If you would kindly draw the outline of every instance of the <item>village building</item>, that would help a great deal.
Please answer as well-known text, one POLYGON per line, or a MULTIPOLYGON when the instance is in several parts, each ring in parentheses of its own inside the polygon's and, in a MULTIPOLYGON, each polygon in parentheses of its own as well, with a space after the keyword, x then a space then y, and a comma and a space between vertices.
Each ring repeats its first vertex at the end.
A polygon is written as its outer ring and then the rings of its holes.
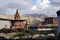
POLYGON ((6 28, 9 29, 14 29, 21 28, 25 29, 29 26, 27 26, 28 23, 26 19, 21 19, 21 17, 17 9, 16 11, 16 15, 15 13, 14 19, 6 19, 0 18, 0 29, 6 28), (25 23, 24 24, 24 22, 25 22, 25 23))
MULTIPOLYGON (((31 28, 31 27, 36 27, 36 29, 39 28, 39 30, 42 29, 44 31, 44 28, 45 30, 53 30, 51 29, 52 27, 57 27, 58 26, 58 18, 57 17, 48 17, 48 18, 44 18, 44 21, 43 22, 39 20, 36 21, 36 24, 35 21, 33 23, 31 23, 31 20, 33 20, 31 19, 32 17, 30 17, 30 19, 28 18, 28 19, 22 19, 21 16, 19 13, 17 9, 15 15, 14 15, 14 19, 4 19, 4 18, 0 18, 0 29, 6 28, 6 29, 21 29, 22 28, 22 29, 25 29, 28 30, 29 28, 31 28), (31 25, 31 24, 33 24, 31 25), (34 24, 33 23, 34 23, 34 24)), ((35 29, 35 28, 34 29, 35 29)))

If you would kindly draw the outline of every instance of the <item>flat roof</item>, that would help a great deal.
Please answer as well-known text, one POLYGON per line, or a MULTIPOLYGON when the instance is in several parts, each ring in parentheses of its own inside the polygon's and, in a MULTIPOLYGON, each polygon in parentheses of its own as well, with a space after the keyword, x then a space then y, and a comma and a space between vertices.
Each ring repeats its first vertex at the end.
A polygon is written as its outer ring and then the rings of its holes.
POLYGON ((25 20, 9 20, 12 21, 27 21, 25 20))
POLYGON ((11 21, 27 21, 22 19, 20 20, 16 20, 8 19, 0 18, 0 20, 11 21))

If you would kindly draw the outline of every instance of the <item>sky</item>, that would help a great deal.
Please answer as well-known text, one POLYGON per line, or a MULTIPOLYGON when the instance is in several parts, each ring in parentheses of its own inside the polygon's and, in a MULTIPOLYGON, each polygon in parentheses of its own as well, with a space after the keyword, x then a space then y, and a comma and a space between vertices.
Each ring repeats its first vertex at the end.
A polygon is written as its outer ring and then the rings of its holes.
POLYGON ((60 0, 0 0, 0 14, 15 14, 16 10, 18 9, 20 14, 24 15, 25 14, 45 14, 49 16, 57 16, 56 11, 60 10, 60 0))

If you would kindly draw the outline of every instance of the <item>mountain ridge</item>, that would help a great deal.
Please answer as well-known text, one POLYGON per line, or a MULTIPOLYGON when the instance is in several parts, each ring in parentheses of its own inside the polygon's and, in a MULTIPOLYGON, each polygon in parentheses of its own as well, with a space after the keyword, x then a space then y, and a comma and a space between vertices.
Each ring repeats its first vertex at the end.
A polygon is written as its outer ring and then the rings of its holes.
POLYGON ((29 17, 27 16, 37 17, 41 17, 45 18, 46 17, 50 17, 45 14, 25 14, 22 16, 29 17))

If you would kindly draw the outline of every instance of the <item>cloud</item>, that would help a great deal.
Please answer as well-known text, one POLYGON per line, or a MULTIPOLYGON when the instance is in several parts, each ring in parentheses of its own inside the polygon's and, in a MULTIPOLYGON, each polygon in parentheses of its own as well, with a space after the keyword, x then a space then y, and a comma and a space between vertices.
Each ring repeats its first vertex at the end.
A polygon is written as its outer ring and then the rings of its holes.
POLYGON ((1 8, 0 13, 1 13, 5 12, 3 13, 9 13, 7 14, 11 13, 12 15, 13 11, 15 11, 17 9, 21 10, 25 10, 31 7, 32 7, 32 6, 31 2, 26 0, 27 1, 21 0, 12 0, 8 1, 10 0, 7 0, 3 1, 5 0, 0 0, 0 10, 1 8), (12 11, 11 12, 11 10, 12 10, 12 11), (2 11, 3 11, 4 12, 2 12, 2 11))
POLYGON ((46 14, 50 16, 56 16, 56 11, 60 9, 60 0, 0 0, 0 13, 7 14, 14 14, 16 11, 16 9, 19 9, 19 13, 24 14, 29 14, 36 13, 41 14, 43 14, 41 13, 46 14))
POLYGON ((35 5, 30 9, 34 11, 35 10, 37 10, 37 6, 35 5))
POLYGON ((39 12, 37 13, 42 14, 40 13, 46 14, 50 16, 57 16, 56 13, 56 11, 60 9, 60 7, 59 3, 60 5, 59 0, 52 0, 54 1, 50 0, 37 0, 36 3, 36 7, 37 7, 39 12))
POLYGON ((60 6, 60 0, 49 0, 52 2, 50 4, 53 6, 60 6))

